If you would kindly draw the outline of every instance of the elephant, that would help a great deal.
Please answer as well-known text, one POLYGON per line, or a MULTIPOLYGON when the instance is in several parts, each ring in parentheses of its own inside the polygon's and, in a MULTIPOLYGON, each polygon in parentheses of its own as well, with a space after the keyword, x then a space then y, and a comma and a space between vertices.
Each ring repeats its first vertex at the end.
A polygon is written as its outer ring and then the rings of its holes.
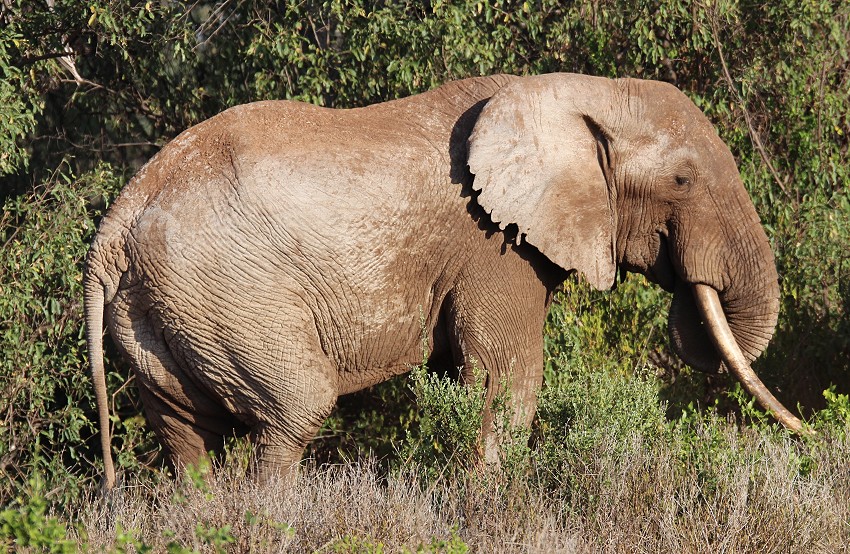
MULTIPOLYGON (((618 271, 636 272, 673 294, 668 323, 671 345, 684 362, 707 371, 730 371, 784 426, 799 431, 803 424, 777 401, 749 366, 771 339, 779 312, 778 277, 770 245, 729 150, 705 115, 674 85, 657 81, 557 73, 532 76, 495 75, 455 81, 418 95, 359 108, 332 109, 291 101, 262 101, 234 107, 188 129, 162 148, 128 183, 103 218, 86 258, 83 282, 88 349, 100 424, 106 486, 114 485, 103 356, 104 325, 135 376, 146 417, 172 464, 179 468, 223 447, 224 436, 249 433, 254 450, 251 473, 259 479, 290 475, 339 397, 404 373, 420 362, 425 339, 432 363, 452 365, 466 384, 484 371, 486 406, 509 385, 511 414, 517 425, 531 426, 544 367, 543 326, 554 293, 565 280, 579 275, 598 290, 612 289, 618 271)), ((481 432, 482 455, 489 459, 494 447, 493 417, 487 407, 481 432)))

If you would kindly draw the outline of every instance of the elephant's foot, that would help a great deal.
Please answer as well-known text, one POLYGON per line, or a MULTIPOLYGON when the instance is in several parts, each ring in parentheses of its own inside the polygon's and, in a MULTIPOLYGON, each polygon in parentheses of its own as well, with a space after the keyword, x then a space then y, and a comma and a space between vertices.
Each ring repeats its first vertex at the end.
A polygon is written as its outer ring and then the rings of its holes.
POLYGON ((257 444, 249 469, 249 477, 260 484, 267 484, 271 482, 280 481, 286 486, 292 486, 296 483, 299 473, 300 463, 304 447, 291 447, 280 445, 257 444))
POLYGON ((145 411, 148 421, 164 448, 170 465, 177 473, 181 473, 187 466, 195 466, 210 465, 210 455, 216 458, 224 455, 224 435, 220 429, 211 430, 192 420, 170 403, 151 393, 148 389, 140 387, 140 395, 145 406, 145 411))

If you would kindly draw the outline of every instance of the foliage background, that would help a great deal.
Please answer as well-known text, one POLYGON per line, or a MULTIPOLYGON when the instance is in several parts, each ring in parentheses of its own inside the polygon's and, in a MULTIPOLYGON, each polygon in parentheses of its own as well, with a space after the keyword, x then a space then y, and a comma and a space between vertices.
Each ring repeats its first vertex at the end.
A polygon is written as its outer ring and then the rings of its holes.
MULTIPOLYGON (((707 114, 731 148, 775 250, 782 282, 782 309, 777 335, 755 368, 786 405, 800 405, 805 415, 824 407, 824 389, 834 398, 850 389, 850 203, 848 151, 850 124, 850 4, 841 0, 782 0, 758 3, 729 0, 536 0, 326 1, 1 0, 0 19, 0 244, 0 505, 6 505, 38 476, 52 502, 68 501, 99 475, 94 406, 86 365, 82 330, 80 268, 97 220, 132 173, 161 146, 185 128, 235 104, 270 98, 292 98, 334 107, 358 106, 424 91, 451 79, 500 72, 523 74, 560 71, 660 79, 679 85, 707 114)), ((670 419, 708 408, 760 419, 728 380, 693 374, 668 353, 664 325, 668 296, 629 277, 612 293, 594 293, 580 283, 568 282, 546 325, 548 390, 610 398, 631 394, 623 379, 656 379, 670 419)), ((322 462, 370 450, 391 456, 416 419, 406 381, 398 380, 343 400, 310 454, 322 462)), ((113 352, 108 352, 116 448, 122 468, 158 468, 157 448, 147 434, 129 374, 113 352)), ((596 429, 641 418, 623 402, 596 429)), ((557 412, 548 405, 541 412, 540 437, 546 432, 545 415, 557 412)))

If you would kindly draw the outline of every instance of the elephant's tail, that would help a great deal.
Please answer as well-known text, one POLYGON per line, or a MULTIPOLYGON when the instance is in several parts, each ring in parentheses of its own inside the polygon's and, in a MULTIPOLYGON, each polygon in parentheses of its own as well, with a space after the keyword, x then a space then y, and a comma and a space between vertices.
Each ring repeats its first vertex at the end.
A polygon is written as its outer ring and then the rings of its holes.
POLYGON ((112 488, 116 481, 115 471, 111 451, 111 443, 110 424, 103 353, 103 330, 106 289, 96 274, 88 266, 83 277, 85 323, 90 367, 93 381, 98 414, 105 476, 104 486, 107 490, 112 488))
POLYGON ((88 252, 83 273, 84 311, 89 362, 97 407, 104 467, 104 487, 108 490, 116 484, 116 477, 111 450, 110 423, 103 351, 104 319, 105 309, 117 295, 123 278, 129 268, 129 250, 132 225, 143 211, 150 197, 144 189, 141 194, 137 189, 146 185, 144 168, 122 191, 100 223, 88 252))

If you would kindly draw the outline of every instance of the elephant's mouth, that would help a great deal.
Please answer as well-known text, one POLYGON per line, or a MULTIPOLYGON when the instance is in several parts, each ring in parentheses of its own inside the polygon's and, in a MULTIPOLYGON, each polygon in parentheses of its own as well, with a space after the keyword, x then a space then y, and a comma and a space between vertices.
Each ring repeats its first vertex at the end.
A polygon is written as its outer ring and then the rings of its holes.
POLYGON ((668 238, 665 233, 658 232, 656 235, 658 242, 658 247, 654 263, 650 266, 648 278, 669 292, 674 292, 676 283, 678 279, 670 254, 670 249, 668 243, 668 238))
POLYGON ((651 252, 649 256, 639 256, 637 260, 632 260, 627 250, 619 264, 621 269, 630 272, 642 274, 649 281, 657 284, 668 292, 674 292, 677 279, 678 279, 670 253, 670 249, 666 232, 659 230, 648 237, 646 251, 651 252))
POLYGON ((660 228, 653 233, 631 243, 630 247, 625 250, 619 265, 621 270, 642 274, 648 280, 657 284, 674 295, 668 318, 668 331, 671 345, 676 353, 684 362, 698 370, 708 373, 719 373, 722 369, 721 359, 714 348, 702 322, 691 291, 691 286, 676 270, 669 241, 668 233, 660 228))
POLYGON ((665 230, 659 230, 652 236, 653 248, 655 255, 653 261, 643 273, 647 279, 657 284, 673 295, 668 317, 668 333, 673 350, 686 364, 704 373, 717 374, 725 371, 721 358, 714 346, 701 317, 692 290, 696 283, 690 283, 677 272, 669 242, 669 236, 665 230))

